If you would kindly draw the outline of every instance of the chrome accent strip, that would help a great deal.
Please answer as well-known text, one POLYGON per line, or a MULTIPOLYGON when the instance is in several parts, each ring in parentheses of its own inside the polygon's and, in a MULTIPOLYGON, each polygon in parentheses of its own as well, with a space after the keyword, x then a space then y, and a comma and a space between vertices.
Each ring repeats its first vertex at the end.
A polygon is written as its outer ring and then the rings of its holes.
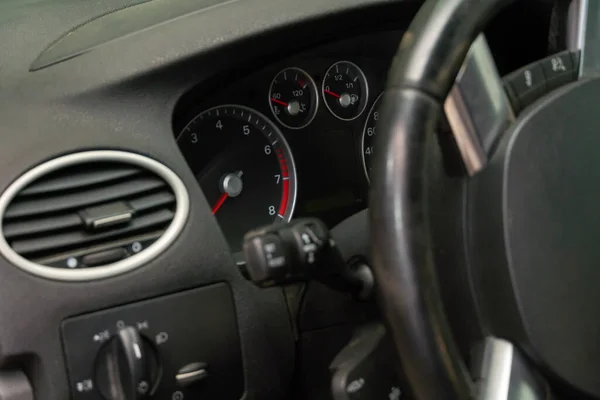
POLYGON ((506 94, 492 55, 484 35, 480 35, 473 44, 451 91, 444 105, 445 113, 451 127, 467 171, 470 176, 474 175, 486 165, 491 151, 499 138, 514 119, 514 114, 506 94))
POLYGON ((527 362, 520 354, 518 350, 508 341, 488 336, 485 341, 483 351, 480 356, 478 368, 474 373, 477 383, 477 400, 517 400, 521 399, 536 400, 547 400, 550 393, 548 385, 533 372, 527 362))
POLYGON ((115 215, 95 220, 92 224, 94 228, 104 228, 113 225, 119 224, 130 221, 134 215, 130 212, 124 213, 119 215, 115 215))
POLYGON ((511 369, 513 361, 513 345, 503 340, 493 339, 487 339, 484 351, 482 366, 483 377, 485 383, 481 386, 482 390, 479 394, 479 399, 492 400, 496 400, 507 399, 509 392, 511 377, 511 369))
POLYGON ((567 47, 569 51, 576 51, 581 49, 583 45, 585 33, 585 26, 579 22, 586 20, 587 6, 588 0, 572 0, 568 9, 566 37, 567 47))
POLYGON ((567 34, 568 34, 567 41, 569 50, 574 51, 580 50, 579 77, 595 77, 600 76, 600 1, 594 0, 574 0, 569 9, 569 14, 567 34))
POLYGON ((64 269, 45 266, 38 264, 26 259, 14 251, 7 242, 4 235, 0 235, 0 252, 9 262, 23 270, 34 275, 49 279, 65 281, 87 281, 107 278, 133 270, 152 260, 165 250, 180 234, 187 220, 189 212, 189 197, 185 186, 179 177, 171 170, 157 161, 138 154, 122 151, 101 150, 75 153, 53 159, 37 166, 22 175, 9 186, 0 197, 0 218, 2 218, 10 202, 28 185, 34 181, 56 170, 77 164, 101 161, 120 162, 136 165, 147 169, 157 174, 169 184, 174 193, 176 201, 176 209, 174 217, 169 226, 161 236, 149 247, 130 257, 105 266, 80 269, 64 269))
POLYGON ((207 375, 207 370, 203 368, 198 370, 190 372, 178 374, 176 376, 176 381, 179 381, 188 379, 192 378, 203 377, 207 375))
POLYGON ((444 105, 446 116, 450 125, 466 169, 469 175, 472 176, 482 169, 487 163, 487 156, 480 143, 474 126, 470 118, 469 112, 463 98, 460 89, 454 85, 444 105))

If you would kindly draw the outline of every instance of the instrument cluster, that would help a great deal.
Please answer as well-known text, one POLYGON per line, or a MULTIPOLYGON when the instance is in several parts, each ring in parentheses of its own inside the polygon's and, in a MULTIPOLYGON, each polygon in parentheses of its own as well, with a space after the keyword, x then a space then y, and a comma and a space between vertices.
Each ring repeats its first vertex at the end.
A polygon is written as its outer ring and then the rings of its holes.
POLYGON ((327 44, 255 69, 249 73, 235 71, 214 80, 212 89, 200 85, 187 96, 175 118, 174 128, 178 145, 193 171, 234 252, 239 251, 244 233, 259 226, 287 222, 293 217, 317 216, 331 226, 366 207, 369 186, 370 160, 374 151, 379 105, 388 67, 400 36, 400 32, 381 32, 327 44))

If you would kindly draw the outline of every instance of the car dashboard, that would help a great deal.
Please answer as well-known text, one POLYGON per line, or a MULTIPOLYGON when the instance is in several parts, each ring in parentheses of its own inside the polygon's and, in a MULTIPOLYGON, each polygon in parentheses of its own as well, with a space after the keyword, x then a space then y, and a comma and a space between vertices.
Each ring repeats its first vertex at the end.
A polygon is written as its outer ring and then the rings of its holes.
MULTIPOLYGON (((264 289, 250 283, 243 269, 242 240, 245 232, 270 223, 281 224, 296 218, 313 217, 323 220, 348 258, 355 255, 369 262, 368 208, 370 161, 374 154, 378 108, 392 56, 422 2, 377 0, 236 0, 226 1, 160 0, 142 1, 11 0, 0 3, 0 54, 8 54, 0 60, 0 221, 0 326, 0 388, 5 371, 22 371, 36 399, 102 400, 107 395, 97 361, 124 328, 130 328, 161 364, 161 382, 143 386, 150 398, 265 399, 330 399, 329 364, 359 325, 381 318, 374 301, 360 302, 314 281, 264 289), (181 386, 176 377, 197 365, 208 366, 208 378, 197 386, 181 386)), ((502 75, 563 48, 548 48, 551 2, 538 0, 513 7, 492 23, 486 36, 502 75)))

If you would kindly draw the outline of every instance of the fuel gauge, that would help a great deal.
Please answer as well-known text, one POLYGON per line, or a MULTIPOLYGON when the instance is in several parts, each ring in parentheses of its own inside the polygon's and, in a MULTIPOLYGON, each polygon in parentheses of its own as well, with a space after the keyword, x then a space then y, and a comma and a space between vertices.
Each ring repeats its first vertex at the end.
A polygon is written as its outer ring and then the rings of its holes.
POLYGON ((366 78, 361 69, 354 63, 347 61, 340 61, 332 65, 327 71, 323 80, 323 95, 325 103, 330 112, 339 119, 348 121, 356 118, 361 115, 365 108, 368 100, 368 86, 366 78))
POLYGON ((291 129, 300 129, 309 125, 315 117, 318 106, 318 97, 316 85, 312 78, 306 72, 299 68, 291 67, 279 72, 275 77, 271 83, 269 93, 269 102, 271 110, 276 120, 284 126, 291 129))

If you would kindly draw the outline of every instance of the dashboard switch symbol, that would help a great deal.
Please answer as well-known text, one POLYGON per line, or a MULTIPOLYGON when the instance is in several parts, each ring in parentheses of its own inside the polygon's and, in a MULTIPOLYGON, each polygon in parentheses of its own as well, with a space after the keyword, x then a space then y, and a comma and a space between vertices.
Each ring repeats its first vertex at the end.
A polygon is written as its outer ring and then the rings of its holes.
POLYGON ((184 398, 184 396, 182 392, 180 391, 175 391, 172 396, 172 400, 183 400, 184 398))
POLYGON ((526 70, 524 73, 525 83, 528 88, 531 88, 533 85, 533 76, 531 71, 530 70, 526 70))
POLYGON ((92 390, 93 388, 93 382, 91 379, 87 379, 76 383, 76 388, 78 392, 88 392, 92 390))
POLYGON ((395 387, 392 387, 388 396, 389 400, 399 400, 401 396, 402 393, 400 389, 399 388, 394 386, 395 387))
POLYGON ((137 387, 137 389, 138 393, 143 395, 147 393, 149 388, 149 386, 148 382, 144 381, 140 381, 137 387))
POLYGON ((155 338, 156 344, 159 345, 163 344, 167 342, 169 338, 169 336, 166 332, 162 332, 155 336, 155 338))
POLYGON ((561 71, 566 71, 567 69, 561 57, 554 57, 551 59, 552 69, 552 70, 556 72, 561 71))

